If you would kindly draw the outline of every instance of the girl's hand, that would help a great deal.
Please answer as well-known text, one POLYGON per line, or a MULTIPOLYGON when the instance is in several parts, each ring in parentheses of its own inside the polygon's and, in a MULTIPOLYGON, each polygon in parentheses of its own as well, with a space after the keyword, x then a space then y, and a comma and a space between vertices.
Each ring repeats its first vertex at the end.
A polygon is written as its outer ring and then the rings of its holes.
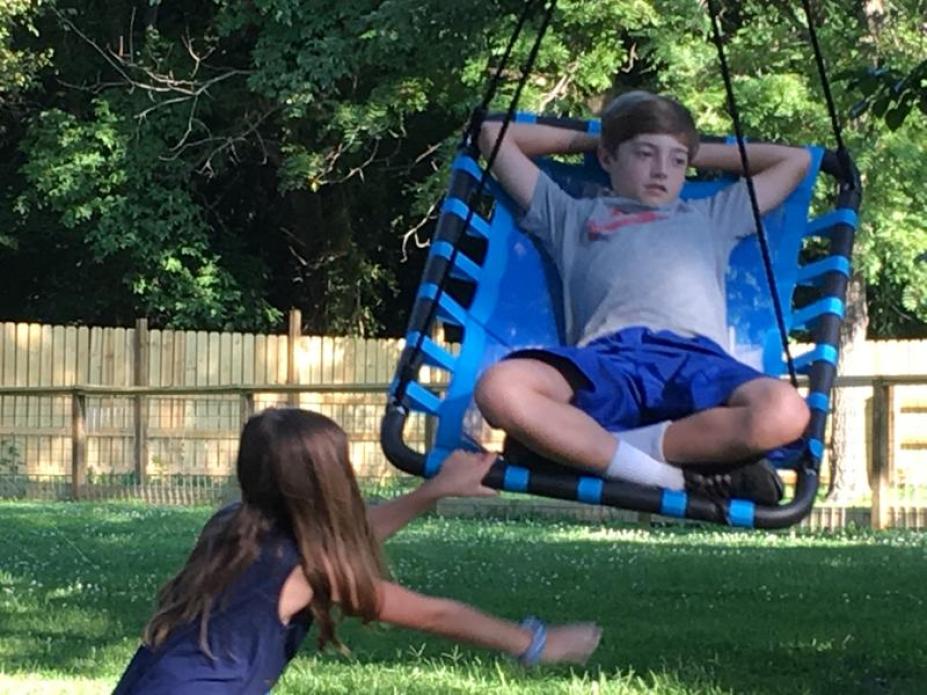
POLYGON ((541 663, 557 663, 562 662, 584 664, 598 645, 601 637, 601 628, 592 623, 576 623, 549 627, 547 633, 547 642, 540 659, 541 663))
POLYGON ((438 498, 450 496, 463 496, 482 497, 497 495, 497 491, 482 485, 482 481, 488 472, 497 455, 490 452, 473 453, 462 450, 456 450, 445 459, 438 474, 422 486, 428 487, 431 494, 438 498))

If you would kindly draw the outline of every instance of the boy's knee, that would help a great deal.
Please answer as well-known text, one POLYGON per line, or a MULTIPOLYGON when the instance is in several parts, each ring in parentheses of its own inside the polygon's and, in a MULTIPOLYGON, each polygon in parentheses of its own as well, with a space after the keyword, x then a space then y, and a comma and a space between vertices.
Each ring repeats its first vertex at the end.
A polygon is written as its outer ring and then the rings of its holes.
POLYGON ((512 382, 510 371, 504 363, 497 363, 487 369, 478 380, 474 390, 474 399, 476 404, 483 416, 492 427, 500 427, 507 405, 512 399, 512 382))
POLYGON ((520 426, 532 418, 531 407, 532 397, 538 393, 537 386, 530 371, 516 361, 503 361, 489 367, 479 379, 474 390, 474 400, 481 413, 490 426, 507 431, 520 426))
POLYGON ((783 390, 780 396, 775 402, 776 410, 774 419, 778 421, 779 428, 784 432, 786 439, 785 444, 802 437, 810 421, 810 410, 804 398, 793 388, 789 387, 783 390))
POLYGON ((810 420, 810 410, 805 401, 796 390, 790 387, 773 390, 761 407, 752 409, 751 415, 746 434, 750 447, 758 450, 770 450, 790 443, 802 437, 810 420))

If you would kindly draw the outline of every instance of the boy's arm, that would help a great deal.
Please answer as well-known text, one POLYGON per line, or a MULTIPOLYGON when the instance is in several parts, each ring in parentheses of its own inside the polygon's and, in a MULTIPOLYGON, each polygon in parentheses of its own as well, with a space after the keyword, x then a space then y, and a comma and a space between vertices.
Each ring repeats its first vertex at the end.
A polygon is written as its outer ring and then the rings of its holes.
MULTIPOLYGON (((782 145, 755 143, 748 143, 746 148, 758 204, 761 213, 765 213, 779 205, 799 184, 806 174, 810 161, 810 154, 804 149, 782 145)), ((697 167, 723 170, 742 175, 743 171, 738 146, 716 143, 701 143, 691 165, 697 167)))
MULTIPOLYGON (((539 171, 531 158, 552 154, 580 153, 595 150, 598 144, 598 137, 577 131, 545 125, 522 123, 510 123, 493 164, 492 171, 508 194, 525 210, 530 206, 539 171)), ((501 131, 502 123, 491 121, 483 122, 478 144, 485 158, 489 158, 501 131)))
POLYGON ((454 452, 444 461, 438 474, 433 478, 425 482, 413 491, 367 509, 367 521, 376 539, 381 542, 395 533, 419 515, 429 510, 439 499, 450 496, 489 496, 498 494, 493 490, 484 486, 481 483, 497 455, 490 453, 476 454, 459 450, 454 452))

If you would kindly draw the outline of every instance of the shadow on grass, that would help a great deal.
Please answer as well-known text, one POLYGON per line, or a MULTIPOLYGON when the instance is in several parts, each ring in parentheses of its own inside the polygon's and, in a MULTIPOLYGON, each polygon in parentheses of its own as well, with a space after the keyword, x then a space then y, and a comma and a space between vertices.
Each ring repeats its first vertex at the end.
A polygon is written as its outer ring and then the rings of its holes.
MULTIPOLYGON (((591 678, 615 673, 668 674, 680 683, 709 684, 721 691, 760 693, 915 693, 927 682, 927 629, 922 585, 927 539, 912 533, 798 536, 691 529, 654 530, 558 523, 478 521, 430 518, 416 524, 387 545, 395 578, 414 589, 471 602, 488 611, 513 619, 536 613, 551 621, 595 620, 605 628, 604 641, 587 668, 591 678)), ((6 672, 31 672, 115 678, 132 654, 158 588, 182 563, 210 510, 161 509, 130 505, 2 504, 0 514, 0 658, 6 672)), ((365 629, 349 621, 341 629, 358 662, 416 668, 423 658, 439 659, 454 648, 449 642, 389 628, 365 629), (424 643, 424 653, 409 649, 424 643)), ((486 651, 462 649, 461 660, 487 663, 486 651)), ((554 668, 518 677, 546 679, 569 670, 554 668)), ((314 642, 310 637, 302 652, 311 656, 314 642)))

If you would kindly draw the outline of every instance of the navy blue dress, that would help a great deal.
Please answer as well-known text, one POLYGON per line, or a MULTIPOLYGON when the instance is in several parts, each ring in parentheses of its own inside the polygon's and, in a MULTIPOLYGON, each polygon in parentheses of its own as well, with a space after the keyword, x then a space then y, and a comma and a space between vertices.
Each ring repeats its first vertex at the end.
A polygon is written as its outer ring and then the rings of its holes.
MULTIPOLYGON (((114 695, 246 695, 267 693, 277 680, 305 637, 310 624, 308 615, 301 613, 284 625, 279 621, 278 602, 284 581, 299 563, 299 554, 294 538, 289 531, 276 528, 261 539, 260 555, 228 588, 215 603, 208 625, 208 641, 212 658, 201 651, 199 644, 199 620, 176 628, 160 646, 153 650, 143 645, 137 651, 114 691, 114 695)), ((218 515, 229 513, 233 507, 221 510, 218 515)))

